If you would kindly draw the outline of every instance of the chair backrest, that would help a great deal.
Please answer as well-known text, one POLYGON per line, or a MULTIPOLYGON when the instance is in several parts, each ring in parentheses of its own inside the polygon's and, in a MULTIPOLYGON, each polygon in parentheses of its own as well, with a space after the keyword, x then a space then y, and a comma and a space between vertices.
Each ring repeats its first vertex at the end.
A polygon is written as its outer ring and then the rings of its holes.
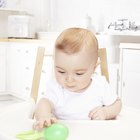
POLYGON ((34 71, 32 83, 31 96, 32 100, 33 98, 35 102, 36 103, 38 95, 39 88, 41 76, 41 74, 43 63, 45 52, 45 48, 41 47, 39 47, 37 51, 36 61, 34 71))
MULTIPOLYGON (((41 77, 41 73, 43 64, 43 60, 45 56, 45 48, 41 47, 39 47, 37 53, 36 62, 34 72, 32 84, 31 94, 31 98, 33 98, 36 103, 38 95, 38 94, 40 82, 41 77)), ((100 63, 99 63, 100 65, 101 75, 104 75, 105 76, 107 81, 109 82, 109 75, 108 70, 107 57, 106 48, 100 48, 99 51, 99 57, 100 63)))
POLYGON ((99 54, 100 64, 101 75, 104 75, 105 76, 107 81, 109 82, 109 74, 108 69, 107 56, 106 48, 100 48, 98 54, 99 54))

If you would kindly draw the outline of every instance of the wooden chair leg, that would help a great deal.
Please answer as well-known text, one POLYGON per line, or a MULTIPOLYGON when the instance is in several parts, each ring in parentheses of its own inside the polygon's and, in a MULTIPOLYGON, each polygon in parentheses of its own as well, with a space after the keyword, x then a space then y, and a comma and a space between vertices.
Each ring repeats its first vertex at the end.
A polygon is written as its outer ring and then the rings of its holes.
POLYGON ((31 98, 33 98, 35 102, 36 103, 38 95, 38 93, 40 82, 41 74, 43 63, 44 56, 45 52, 45 48, 41 47, 39 47, 37 52, 36 63, 35 65, 33 78, 32 85, 31 94, 31 98))

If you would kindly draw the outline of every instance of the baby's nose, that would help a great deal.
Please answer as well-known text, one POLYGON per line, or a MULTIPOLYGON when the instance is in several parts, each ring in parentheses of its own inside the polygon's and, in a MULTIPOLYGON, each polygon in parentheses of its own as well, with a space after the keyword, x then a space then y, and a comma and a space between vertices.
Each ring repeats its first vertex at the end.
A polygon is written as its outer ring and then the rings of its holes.
POLYGON ((66 81, 70 83, 74 82, 74 77, 71 75, 67 75, 66 80, 66 81))

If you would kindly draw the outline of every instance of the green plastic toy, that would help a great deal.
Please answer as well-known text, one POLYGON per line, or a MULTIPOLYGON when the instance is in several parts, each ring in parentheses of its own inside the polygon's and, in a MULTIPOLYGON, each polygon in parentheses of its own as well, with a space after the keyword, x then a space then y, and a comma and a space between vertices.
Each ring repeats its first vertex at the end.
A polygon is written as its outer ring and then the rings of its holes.
POLYGON ((48 127, 43 129, 43 131, 39 132, 34 131, 36 130, 31 130, 20 133, 16 135, 16 139, 17 138, 21 140, 37 140, 41 139, 48 140, 66 140, 67 136, 68 138, 68 133, 69 133, 68 129, 65 125, 57 123, 55 123, 48 127))

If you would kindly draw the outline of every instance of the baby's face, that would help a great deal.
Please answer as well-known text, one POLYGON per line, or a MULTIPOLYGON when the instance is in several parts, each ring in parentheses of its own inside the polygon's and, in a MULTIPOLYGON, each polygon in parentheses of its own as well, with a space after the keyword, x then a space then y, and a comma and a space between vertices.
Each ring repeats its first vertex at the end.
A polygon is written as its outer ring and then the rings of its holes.
POLYGON ((81 92, 87 88, 90 84, 91 80, 91 76, 95 70, 96 64, 93 60, 89 53, 85 51, 81 51, 75 54, 67 54, 59 50, 56 50, 55 55, 55 73, 56 79, 60 85, 70 91, 75 92, 81 92))

